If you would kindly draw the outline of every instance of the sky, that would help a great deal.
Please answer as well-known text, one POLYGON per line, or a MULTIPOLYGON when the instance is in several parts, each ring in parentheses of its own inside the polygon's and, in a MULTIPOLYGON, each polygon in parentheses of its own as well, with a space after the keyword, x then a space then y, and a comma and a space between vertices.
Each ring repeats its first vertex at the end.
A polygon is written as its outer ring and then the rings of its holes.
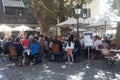
POLYGON ((109 8, 110 8, 109 4, 108 3, 107 4, 108 0, 101 0, 101 9, 102 13, 109 12, 109 8))

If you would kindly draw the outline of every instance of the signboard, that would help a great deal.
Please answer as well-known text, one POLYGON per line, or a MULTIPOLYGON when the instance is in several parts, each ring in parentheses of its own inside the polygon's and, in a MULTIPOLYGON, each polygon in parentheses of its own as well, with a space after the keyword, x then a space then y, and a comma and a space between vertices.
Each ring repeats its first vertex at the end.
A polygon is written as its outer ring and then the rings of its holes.
POLYGON ((83 33, 84 39, 84 45, 87 46, 93 46, 93 32, 85 32, 83 33))

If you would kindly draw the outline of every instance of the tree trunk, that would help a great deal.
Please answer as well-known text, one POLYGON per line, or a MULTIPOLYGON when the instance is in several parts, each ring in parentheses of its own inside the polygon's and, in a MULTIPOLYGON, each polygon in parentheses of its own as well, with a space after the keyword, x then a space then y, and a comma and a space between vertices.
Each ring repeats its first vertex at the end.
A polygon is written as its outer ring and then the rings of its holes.
POLYGON ((48 27, 45 23, 45 20, 41 18, 38 19, 37 17, 37 20, 40 27, 40 34, 46 36, 50 35, 49 34, 49 25, 48 27))
POLYGON ((36 8, 36 4, 35 0, 32 0, 32 6, 31 4, 32 8, 32 11, 34 16, 37 20, 40 27, 40 34, 46 36, 50 35, 49 34, 49 27, 46 25, 45 20, 42 15, 40 15, 38 10, 36 8))
POLYGON ((120 16, 120 0, 116 0, 117 4, 118 12, 118 16, 120 16))
POLYGON ((120 22, 117 22, 117 27, 116 31, 117 29, 116 36, 116 47, 119 48, 120 48, 120 22))
MULTIPOLYGON (((120 21, 118 22, 117 23, 116 36, 116 47, 119 48, 120 48, 120 21)), ((118 16, 120 16, 120 1, 118 0, 117 0, 117 4, 118 12, 118 16)))

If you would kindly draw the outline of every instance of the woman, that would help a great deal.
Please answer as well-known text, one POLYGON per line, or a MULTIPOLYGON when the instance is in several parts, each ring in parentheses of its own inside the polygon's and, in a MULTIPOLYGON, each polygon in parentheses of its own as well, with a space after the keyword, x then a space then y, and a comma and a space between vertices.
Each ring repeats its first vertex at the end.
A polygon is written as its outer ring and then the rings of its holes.
POLYGON ((73 54, 72 54, 74 47, 74 43, 73 42, 74 36, 72 31, 70 29, 69 34, 69 35, 66 48, 67 50, 67 56, 68 60, 67 63, 71 62, 69 61, 74 62, 73 54))

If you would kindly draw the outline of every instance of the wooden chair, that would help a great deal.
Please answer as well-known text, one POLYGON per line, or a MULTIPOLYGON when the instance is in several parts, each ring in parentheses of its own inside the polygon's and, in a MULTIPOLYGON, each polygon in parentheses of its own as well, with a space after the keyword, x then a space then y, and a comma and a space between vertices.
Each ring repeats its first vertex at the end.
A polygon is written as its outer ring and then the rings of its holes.
POLYGON ((102 52, 103 60, 104 64, 105 64, 109 67, 113 66, 114 65, 116 60, 114 56, 115 56, 114 53, 110 53, 109 49, 102 49, 101 54, 102 52))
POLYGON ((55 53, 59 53, 60 49, 59 50, 59 45, 57 44, 52 44, 51 49, 52 52, 55 53))
POLYGON ((14 57, 14 56, 17 57, 18 56, 16 50, 17 49, 13 46, 9 46, 10 55, 14 57))
POLYGON ((11 57, 11 62, 12 60, 15 64, 19 65, 22 65, 22 57, 19 57, 17 53, 16 48, 13 46, 9 46, 10 55, 11 57))

